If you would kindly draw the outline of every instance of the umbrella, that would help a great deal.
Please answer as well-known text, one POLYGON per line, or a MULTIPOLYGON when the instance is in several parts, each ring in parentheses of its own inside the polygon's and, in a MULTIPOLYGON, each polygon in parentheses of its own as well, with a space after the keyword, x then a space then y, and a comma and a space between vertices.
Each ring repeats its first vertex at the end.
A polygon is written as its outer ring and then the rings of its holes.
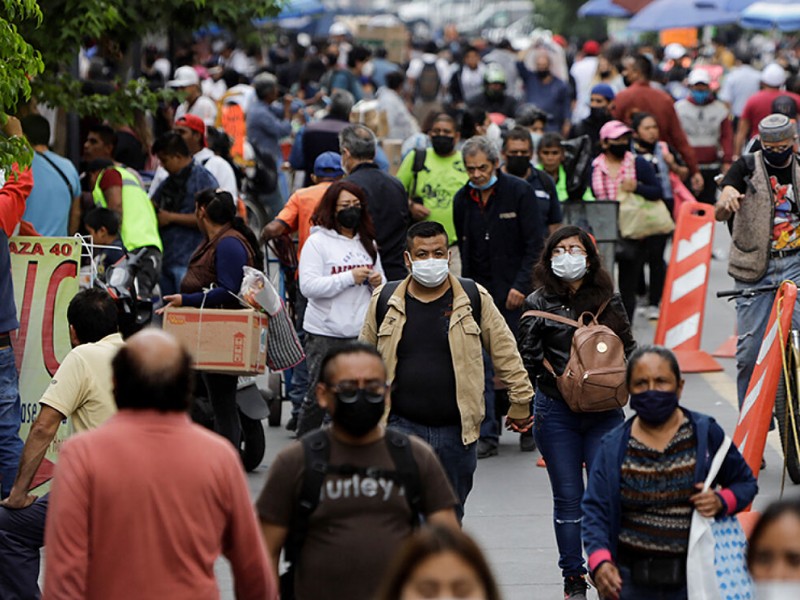
MULTIPOLYGON (((720 8, 732 12, 740 13, 759 0, 715 0, 714 3, 720 8)), ((797 0, 769 0, 769 4, 792 4, 797 2, 797 0)))
POLYGON ((729 11, 723 10, 708 0, 655 0, 635 15, 627 25, 630 30, 655 31, 677 28, 686 28, 726 24, 738 21, 738 14, 729 11))
POLYGON ((590 17, 594 16, 603 17, 628 17, 632 14, 628 10, 614 3, 610 0, 589 0, 578 9, 578 16, 582 17, 590 17))
POLYGON ((785 4, 774 2, 756 2, 746 8, 741 14, 740 23, 742 27, 754 29, 779 29, 783 31, 793 31, 800 30, 800 4, 785 4))
POLYGON ((613 3, 617 5, 622 7, 631 13, 637 13, 654 0, 613 0, 613 3))
POLYGON ((278 20, 291 19, 298 19, 325 12, 325 7, 320 0, 290 0, 282 5, 281 11, 276 17, 254 20, 254 24, 261 25, 278 20))

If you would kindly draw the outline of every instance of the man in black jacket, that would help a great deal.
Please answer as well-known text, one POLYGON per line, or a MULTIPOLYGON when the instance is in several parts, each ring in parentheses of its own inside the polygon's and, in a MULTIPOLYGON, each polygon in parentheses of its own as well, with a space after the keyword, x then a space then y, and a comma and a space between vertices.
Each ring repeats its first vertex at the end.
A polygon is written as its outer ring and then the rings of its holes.
MULTIPOLYGON (((496 145, 486 137, 478 136, 468 140, 461 151, 469 182, 457 192, 453 201, 455 226, 462 259, 462 275, 475 280, 488 290, 512 331, 516 330, 526 296, 533 291, 532 271, 543 245, 541 216, 533 189, 525 180, 504 174, 499 168, 499 155, 496 145)), ((495 418, 494 399, 487 396, 486 417, 482 426, 478 450, 479 459, 496 454, 499 441, 499 421, 495 418)))
POLYGON ((518 109, 518 101, 512 96, 506 93, 506 75, 502 68, 497 65, 489 65, 484 74, 482 91, 467 98, 466 103, 469 108, 478 108, 484 110, 488 113, 499 113, 512 118, 518 109))
POLYGON ((377 141, 372 131, 364 125, 357 124, 345 127, 339 134, 339 144, 343 168, 348 175, 347 179, 363 188, 366 193, 367 209, 375 227, 378 247, 383 268, 388 280, 402 280, 408 275, 403 258, 406 239, 406 231, 410 222, 408 202, 404 186, 398 179, 382 171, 374 161, 377 141))

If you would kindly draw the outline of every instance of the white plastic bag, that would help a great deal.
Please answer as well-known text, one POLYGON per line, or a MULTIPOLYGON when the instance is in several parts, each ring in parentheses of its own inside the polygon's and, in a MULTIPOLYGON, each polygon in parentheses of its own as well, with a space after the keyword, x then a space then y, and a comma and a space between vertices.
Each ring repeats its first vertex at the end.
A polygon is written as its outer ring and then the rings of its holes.
POLYGON ((244 275, 240 289, 240 295, 244 300, 248 304, 254 308, 265 310, 270 317, 274 316, 282 310, 282 303, 279 295, 272 284, 262 272, 249 266, 243 266, 244 275))

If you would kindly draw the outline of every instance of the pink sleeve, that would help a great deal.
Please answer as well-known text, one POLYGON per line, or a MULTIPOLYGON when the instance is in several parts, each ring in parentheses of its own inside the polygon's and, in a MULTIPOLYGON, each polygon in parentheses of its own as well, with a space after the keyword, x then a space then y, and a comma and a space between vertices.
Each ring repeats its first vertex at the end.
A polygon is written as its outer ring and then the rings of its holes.
POLYGON ((233 574, 237 600, 277 600, 279 594, 275 575, 268 559, 264 541, 261 536, 254 509, 250 499, 247 484, 238 457, 231 453, 231 463, 228 467, 229 475, 228 488, 231 502, 229 519, 223 541, 223 552, 230 562, 233 574))
POLYGON ((737 504, 736 498, 733 492, 729 489, 722 489, 717 491, 718 496, 722 499, 724 505, 725 511, 724 509, 725 515, 731 515, 736 512, 737 504))
POLYGON ((603 562, 613 562, 612 555, 608 549, 599 549, 592 553, 588 558, 588 564, 590 573, 593 573, 596 568, 603 562))
POLYGON ((90 477, 84 463, 84 456, 81 447, 67 441, 61 449, 51 492, 46 521, 45 540, 47 555, 43 600, 78 600, 86 597, 89 556, 89 496, 90 477))
POLYGON ((8 177, 0 192, 0 226, 10 238, 20 221, 25 210, 25 205, 27 198, 31 192, 34 182, 30 167, 21 172, 16 164, 12 169, 13 174, 8 177))

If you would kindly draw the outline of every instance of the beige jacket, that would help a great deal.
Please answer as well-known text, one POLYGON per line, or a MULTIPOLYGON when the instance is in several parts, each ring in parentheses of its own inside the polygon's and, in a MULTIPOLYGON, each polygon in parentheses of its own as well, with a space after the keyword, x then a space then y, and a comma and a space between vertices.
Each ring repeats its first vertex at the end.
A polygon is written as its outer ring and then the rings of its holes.
MULTIPOLYGON (((456 394, 462 422, 462 440, 465 445, 476 441, 485 412, 484 395, 484 370, 482 356, 482 347, 490 354, 497 377, 507 386, 511 404, 508 416, 515 419, 524 419, 530 415, 529 403, 533 395, 533 389, 517 349, 516 340, 489 294, 482 286, 478 286, 481 299, 481 327, 473 317, 469 298, 457 278, 450 275, 450 283, 453 289, 453 310, 450 321, 449 341, 456 381, 456 394)), ((398 286, 388 301, 385 319, 379 327, 376 323, 376 310, 381 288, 375 289, 359 339, 365 342, 375 345, 385 361, 389 382, 394 380, 397 362, 397 350, 406 320, 405 298, 410 276, 398 286)))

